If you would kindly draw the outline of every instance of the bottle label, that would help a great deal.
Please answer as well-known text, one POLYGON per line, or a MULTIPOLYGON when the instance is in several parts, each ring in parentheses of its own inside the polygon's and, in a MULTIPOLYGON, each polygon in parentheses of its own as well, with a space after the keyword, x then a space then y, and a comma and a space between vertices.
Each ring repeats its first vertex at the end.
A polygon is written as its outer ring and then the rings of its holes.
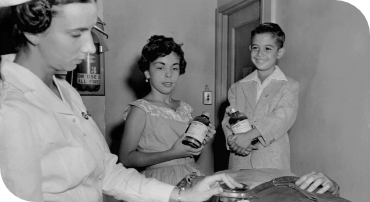
POLYGON ((243 133, 244 133, 252 129, 251 125, 249 123, 248 119, 247 119, 240 121, 235 124, 231 126, 231 128, 234 134, 243 133))
POLYGON ((192 121, 192 122, 189 127, 187 131, 186 130, 187 135, 185 135, 193 138, 196 139, 202 143, 206 134, 208 130, 208 127, 202 123, 197 121, 192 121))

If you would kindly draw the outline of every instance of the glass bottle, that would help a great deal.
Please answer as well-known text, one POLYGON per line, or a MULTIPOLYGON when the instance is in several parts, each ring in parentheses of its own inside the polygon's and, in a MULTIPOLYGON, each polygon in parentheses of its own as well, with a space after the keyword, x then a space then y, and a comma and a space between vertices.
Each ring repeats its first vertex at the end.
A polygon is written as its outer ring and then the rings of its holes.
MULTIPOLYGON (((229 117, 230 117, 229 122, 231 129, 234 135, 239 133, 243 133, 247 132, 252 129, 252 126, 250 124, 246 115, 233 108, 232 107, 228 113, 229 117)), ((254 144, 258 142, 258 138, 254 138, 251 144, 254 144)))
POLYGON ((210 123, 209 116, 211 115, 207 112, 201 112, 203 113, 199 116, 195 117, 189 125, 185 132, 187 134, 182 142, 184 145, 188 145, 194 148, 200 148, 202 145, 204 139, 208 131, 208 126, 210 123))

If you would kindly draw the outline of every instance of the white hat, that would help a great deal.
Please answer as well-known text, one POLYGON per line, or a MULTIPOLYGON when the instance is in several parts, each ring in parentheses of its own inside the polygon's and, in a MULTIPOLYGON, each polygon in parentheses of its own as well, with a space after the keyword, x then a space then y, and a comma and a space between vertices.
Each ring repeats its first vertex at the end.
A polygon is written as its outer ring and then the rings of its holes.
POLYGON ((16 5, 24 3, 29 1, 31 0, 0 0, 0 7, 4 7, 16 5))

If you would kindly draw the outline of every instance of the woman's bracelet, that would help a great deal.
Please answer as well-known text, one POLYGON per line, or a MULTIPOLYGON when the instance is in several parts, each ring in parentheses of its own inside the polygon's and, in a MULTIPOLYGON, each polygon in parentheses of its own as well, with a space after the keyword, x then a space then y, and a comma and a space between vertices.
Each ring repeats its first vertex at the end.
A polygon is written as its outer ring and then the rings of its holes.
POLYGON ((179 189, 177 198, 178 200, 178 202, 181 202, 181 193, 182 189, 181 188, 177 188, 179 189))

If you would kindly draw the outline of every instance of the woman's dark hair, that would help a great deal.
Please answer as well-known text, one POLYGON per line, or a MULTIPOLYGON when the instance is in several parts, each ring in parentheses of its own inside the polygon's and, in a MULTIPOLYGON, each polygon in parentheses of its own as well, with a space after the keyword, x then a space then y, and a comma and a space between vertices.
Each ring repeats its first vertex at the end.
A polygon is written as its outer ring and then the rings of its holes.
POLYGON ((27 45, 27 43, 32 43, 25 37, 24 32, 34 34, 42 33, 48 29, 52 21, 52 17, 56 15, 57 11, 52 9, 53 6, 69 4, 70 3, 86 3, 95 2, 98 0, 34 0, 12 7, 12 18, 14 22, 14 26, 13 35, 16 42, 16 49, 18 50, 22 47, 27 45))
POLYGON ((283 47, 285 40, 285 34, 279 25, 275 23, 270 22, 266 22, 266 23, 261 24, 254 29, 251 33, 251 41, 253 41, 253 39, 256 34, 262 34, 267 33, 271 34, 272 38, 275 38, 279 49, 283 47))
POLYGON ((174 42, 173 38, 167 37, 160 35, 154 35, 149 39, 147 44, 143 47, 142 51, 142 55, 138 62, 138 64, 140 71, 144 72, 149 69, 150 64, 158 58, 160 57, 164 57, 172 53, 173 52, 177 54, 180 58, 180 75, 185 73, 186 64, 187 64, 184 58, 184 53, 182 49, 181 50, 181 45, 174 42))

